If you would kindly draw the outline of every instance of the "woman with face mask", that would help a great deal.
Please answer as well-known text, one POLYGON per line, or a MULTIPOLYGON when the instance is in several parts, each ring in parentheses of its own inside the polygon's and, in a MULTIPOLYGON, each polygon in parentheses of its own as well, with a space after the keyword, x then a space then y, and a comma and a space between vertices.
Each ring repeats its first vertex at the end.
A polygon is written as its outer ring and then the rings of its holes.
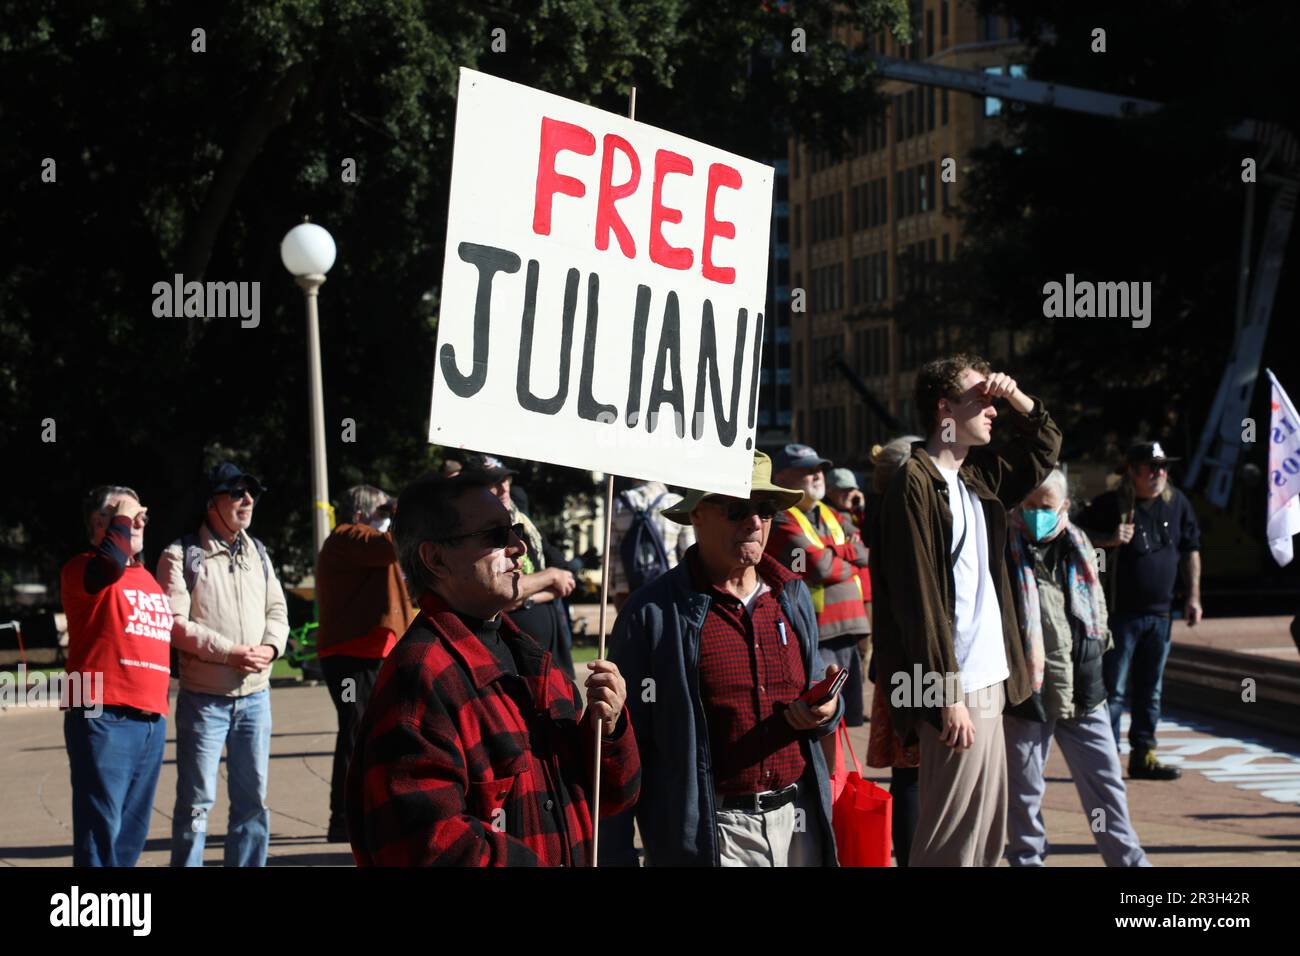
POLYGON ((1045 789, 1044 769, 1054 739, 1060 746, 1073 777, 1099 851, 1109 866, 1150 866, 1129 820, 1126 793, 1105 701, 1102 658, 1110 642, 1105 599, 1099 580, 1095 552, 1086 534, 1070 524, 1066 479, 1057 468, 1011 512, 1007 559, 1034 694, 1003 717, 1008 763, 1008 862, 1014 866, 1043 866, 1047 841, 1040 807, 1045 789), (1099 809, 1105 826, 1095 827, 1099 809))

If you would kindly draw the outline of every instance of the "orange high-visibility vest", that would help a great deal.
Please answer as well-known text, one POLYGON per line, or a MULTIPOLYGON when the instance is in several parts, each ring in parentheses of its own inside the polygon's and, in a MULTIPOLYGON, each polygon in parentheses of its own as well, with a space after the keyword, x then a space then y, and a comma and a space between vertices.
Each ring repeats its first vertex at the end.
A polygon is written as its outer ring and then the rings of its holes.
MULTIPOLYGON (((817 506, 821 517, 829 531, 834 545, 838 546, 844 544, 846 536, 833 511, 824 502, 818 502, 817 506)), ((821 536, 801 510, 796 506, 788 509, 788 512, 799 526, 804 536, 818 548, 824 547, 821 543, 821 536)), ((825 586, 821 584, 808 583, 816 613, 820 615, 824 609, 825 599, 825 586)), ((853 579, 857 585, 860 599, 862 599, 861 579, 855 574, 853 579)))

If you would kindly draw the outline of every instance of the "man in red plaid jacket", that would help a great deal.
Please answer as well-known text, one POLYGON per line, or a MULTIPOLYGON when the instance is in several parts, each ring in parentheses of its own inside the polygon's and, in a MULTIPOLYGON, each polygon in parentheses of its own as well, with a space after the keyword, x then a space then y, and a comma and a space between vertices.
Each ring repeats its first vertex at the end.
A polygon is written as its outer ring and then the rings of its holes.
POLYGON ((348 777, 347 808, 350 839, 357 865, 583 866, 590 865, 593 828, 589 803, 597 723, 603 732, 600 807, 603 816, 633 807, 639 792, 641 763, 625 709, 626 685, 615 664, 591 661, 586 683, 588 706, 580 718, 578 689, 545 651, 499 612, 517 599, 524 543, 501 503, 473 478, 428 477, 412 483, 399 497, 395 535, 401 564, 422 611, 382 666, 361 726, 348 777))

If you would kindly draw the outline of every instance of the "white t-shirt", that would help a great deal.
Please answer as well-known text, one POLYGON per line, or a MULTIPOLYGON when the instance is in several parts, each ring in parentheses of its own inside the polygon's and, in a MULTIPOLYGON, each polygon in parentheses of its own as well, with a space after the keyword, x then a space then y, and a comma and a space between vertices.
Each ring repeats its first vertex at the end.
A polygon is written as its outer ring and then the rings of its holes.
POLYGON ((961 674, 963 693, 970 693, 1005 680, 1009 675, 1004 642, 1000 607, 988 560, 988 533, 982 507, 977 497, 961 481, 957 470, 936 466, 948 484, 950 508, 953 517, 952 548, 962 545, 953 569, 955 597, 954 649, 961 674))
POLYGON ((758 578, 756 588, 747 596, 741 599, 747 613, 752 614, 754 605, 760 596, 770 591, 770 588, 760 575, 758 578))

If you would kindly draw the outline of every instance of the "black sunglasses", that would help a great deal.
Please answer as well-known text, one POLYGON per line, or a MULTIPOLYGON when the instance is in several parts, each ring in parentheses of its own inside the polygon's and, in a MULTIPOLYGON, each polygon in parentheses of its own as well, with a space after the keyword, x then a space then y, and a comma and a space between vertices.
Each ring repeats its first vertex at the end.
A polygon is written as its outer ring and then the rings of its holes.
POLYGON ((705 499, 708 503, 725 508, 725 514, 727 519, 732 522, 738 522, 746 519, 752 514, 757 514, 760 519, 764 521, 772 520, 777 512, 781 510, 771 499, 763 499, 756 501, 726 497, 710 497, 705 499))
POLYGON ((238 501, 242 500, 245 494, 255 500, 258 496, 258 492, 251 487, 243 486, 228 489, 225 493, 233 500, 238 501))
POLYGON ((474 537, 483 537, 493 549, 498 549, 508 547, 512 535, 522 541, 526 543, 525 532, 525 527, 523 523, 517 523, 512 525, 495 525, 488 528, 436 540, 434 543, 449 543, 463 540, 474 537))

